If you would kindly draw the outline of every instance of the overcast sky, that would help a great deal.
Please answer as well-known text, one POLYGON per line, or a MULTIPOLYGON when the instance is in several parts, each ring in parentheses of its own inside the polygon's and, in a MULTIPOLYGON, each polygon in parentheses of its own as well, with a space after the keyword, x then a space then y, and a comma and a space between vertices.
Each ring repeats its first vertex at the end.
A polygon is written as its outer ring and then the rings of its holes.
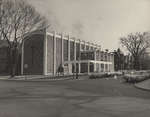
POLYGON ((115 49, 119 47, 119 42, 118 44, 119 37, 124 36, 125 36, 129 33, 148 31, 150 30, 150 0, 27 0, 30 2, 36 7, 38 11, 42 13, 44 15, 46 15, 52 25, 53 28, 59 32, 63 32, 72 34, 74 36, 83 39, 81 40, 91 41, 101 45, 103 49, 107 48, 111 50, 115 49))

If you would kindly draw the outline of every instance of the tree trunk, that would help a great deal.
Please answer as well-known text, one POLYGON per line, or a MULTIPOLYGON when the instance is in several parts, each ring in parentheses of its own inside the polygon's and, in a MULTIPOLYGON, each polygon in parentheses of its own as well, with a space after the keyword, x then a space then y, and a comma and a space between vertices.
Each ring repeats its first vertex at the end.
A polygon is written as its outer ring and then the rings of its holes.
POLYGON ((13 48, 9 47, 9 59, 8 57, 9 61, 9 73, 11 76, 12 78, 13 76, 13 61, 12 57, 13 59, 12 54, 12 49, 13 48))
POLYGON ((134 56, 134 61, 133 66, 135 70, 139 70, 140 69, 140 65, 139 58, 138 56, 134 56))
POLYGON ((19 58, 18 51, 17 47, 13 48, 10 47, 9 50, 9 72, 11 77, 14 77, 15 76, 17 72, 18 58, 19 58))

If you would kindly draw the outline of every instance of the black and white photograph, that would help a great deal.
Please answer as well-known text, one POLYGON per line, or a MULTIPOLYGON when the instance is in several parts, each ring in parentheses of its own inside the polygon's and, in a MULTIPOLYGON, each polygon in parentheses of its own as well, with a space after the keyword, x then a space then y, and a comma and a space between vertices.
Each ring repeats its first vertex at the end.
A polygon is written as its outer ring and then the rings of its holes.
POLYGON ((0 117, 149 117, 150 115, 150 0, 0 0, 0 117))

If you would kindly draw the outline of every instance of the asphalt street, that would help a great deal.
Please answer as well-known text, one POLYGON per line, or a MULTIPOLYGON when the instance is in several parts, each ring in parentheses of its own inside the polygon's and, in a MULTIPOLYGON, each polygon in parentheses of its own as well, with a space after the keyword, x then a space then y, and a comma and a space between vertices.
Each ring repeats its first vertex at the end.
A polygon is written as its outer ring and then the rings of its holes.
POLYGON ((121 81, 123 80, 117 79, 102 79, 92 80, 87 79, 83 80, 79 80, 49 81, 44 82, 28 81, 6 81, 0 80, 0 117, 132 117, 148 117, 150 114, 150 92, 142 90, 136 88, 131 84, 125 83, 121 81))

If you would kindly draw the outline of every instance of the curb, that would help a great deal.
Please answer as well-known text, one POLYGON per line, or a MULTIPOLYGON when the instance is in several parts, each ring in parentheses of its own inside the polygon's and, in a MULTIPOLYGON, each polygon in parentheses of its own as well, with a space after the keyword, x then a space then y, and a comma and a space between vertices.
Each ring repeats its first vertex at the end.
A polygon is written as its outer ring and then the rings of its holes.
POLYGON ((134 84, 134 87, 138 89, 140 89, 146 91, 150 91, 150 89, 148 88, 141 87, 136 84, 134 84))
POLYGON ((26 79, 0 79, 2 81, 16 81, 20 82, 18 81, 22 82, 20 81, 27 82, 41 82, 54 81, 59 81, 68 80, 72 78, 68 78, 56 79, 47 79, 41 78, 43 79, 38 78, 34 78, 28 79, 30 78, 26 79))
POLYGON ((27 82, 45 82, 49 81, 47 82, 54 81, 58 81, 71 80, 85 80, 85 78, 80 78, 76 79, 71 77, 67 78, 48 78, 50 79, 46 78, 30 78, 26 79, 24 78, 18 79, 20 78, 16 79, 11 78, 13 79, 9 78, 0 78, 0 81, 17 81, 20 82, 18 81, 22 82, 20 81, 27 82))

